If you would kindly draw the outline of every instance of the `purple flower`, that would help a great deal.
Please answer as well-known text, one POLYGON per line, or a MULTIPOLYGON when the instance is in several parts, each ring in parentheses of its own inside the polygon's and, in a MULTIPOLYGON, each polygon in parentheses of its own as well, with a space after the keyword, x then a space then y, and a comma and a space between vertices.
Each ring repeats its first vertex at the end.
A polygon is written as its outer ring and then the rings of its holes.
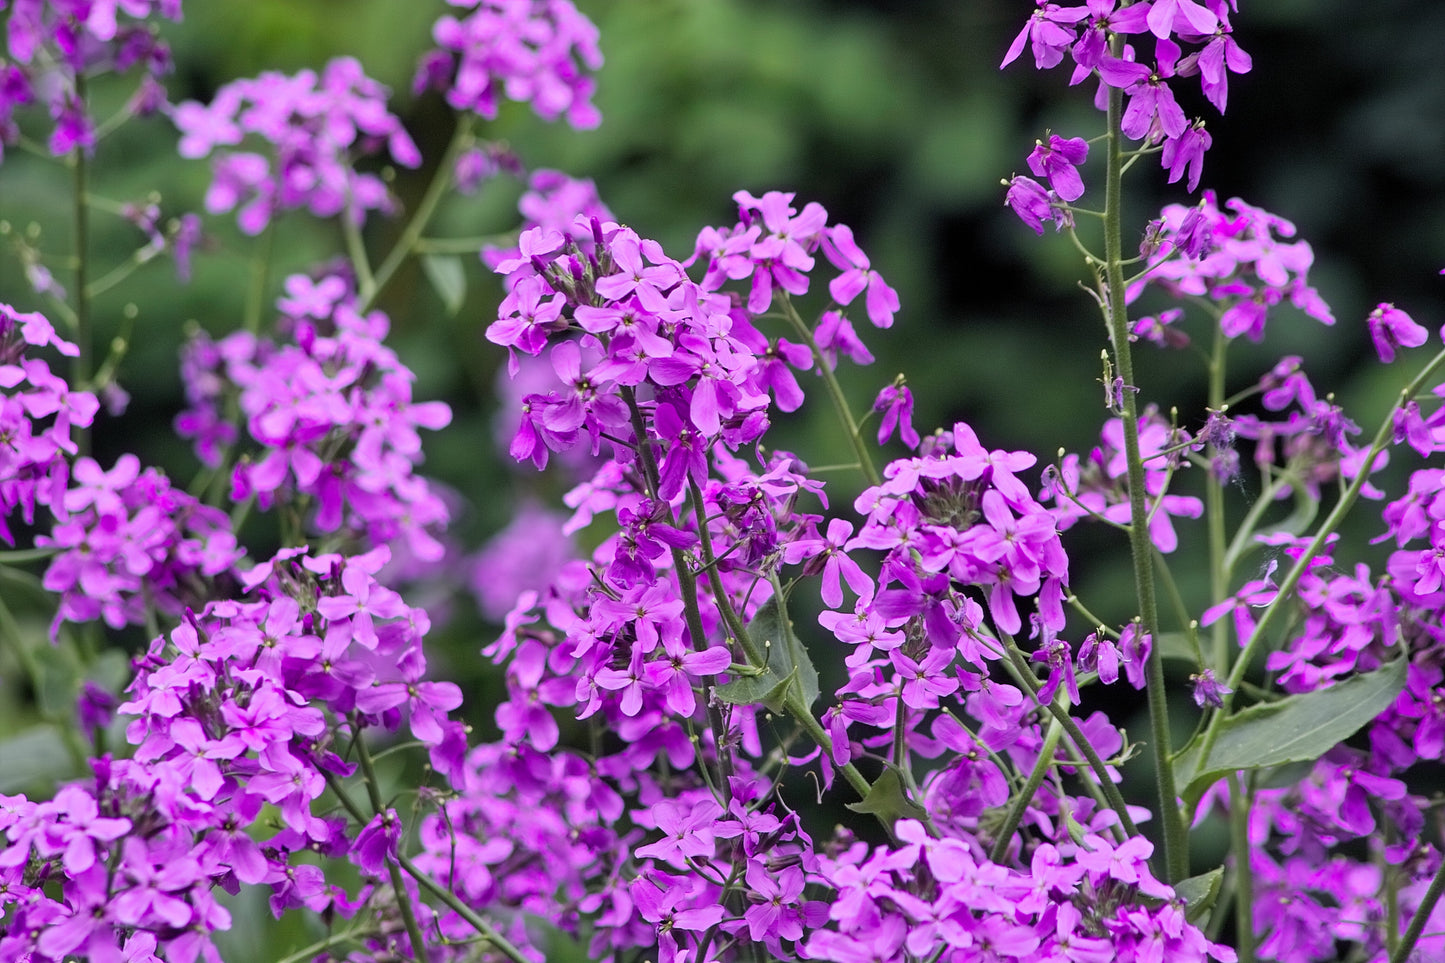
POLYGON ((355 156, 385 149, 395 163, 412 168, 420 166, 420 152, 397 118, 386 110, 387 89, 364 74, 360 63, 352 58, 335 58, 320 73, 306 69, 291 77, 273 71, 222 87, 207 107, 190 102, 178 106, 171 117, 183 135, 178 149, 184 157, 205 157, 218 147, 238 146, 248 134, 270 145, 271 157, 245 151, 218 155, 206 204, 213 214, 239 208, 238 224, 248 233, 260 233, 276 211, 303 208, 323 219, 343 214, 359 225, 369 210, 391 211, 394 207, 384 182, 374 174, 358 172, 352 164, 355 156))
POLYGON ((1174 183, 1181 179, 1187 168, 1189 175, 1188 190, 1193 193, 1198 187, 1202 172, 1203 156, 1212 144, 1212 138, 1205 128, 1203 122, 1199 121, 1189 126, 1177 137, 1167 139, 1162 150, 1161 163, 1169 172, 1168 183, 1174 183))
POLYGON ((657 842, 639 847, 635 852, 638 857, 663 859, 674 863, 680 867, 685 866, 687 858, 709 856, 714 848, 713 827, 724 810, 710 797, 702 796, 690 801, 679 799, 664 799, 652 808, 652 815, 663 838, 657 842))
POLYGON ((1035 60, 1037 69, 1048 69, 1060 63, 1066 50, 1075 42, 1077 30, 1076 24, 1090 15, 1088 9, 1080 6, 1065 7, 1056 3, 1037 0, 1038 8, 1011 44, 1000 66, 1004 67, 1020 56, 1026 43, 1030 44, 1035 60))
POLYGON ((1043 225, 1045 221, 1054 221, 1058 226, 1062 226, 1061 214, 1053 208, 1049 192, 1033 179, 1017 175, 1007 182, 1006 204, 1011 207, 1023 222, 1041 236, 1044 232, 1043 225))
POLYGON ((1223 697, 1234 691, 1216 679, 1213 669, 1205 668, 1199 673, 1191 675, 1190 679, 1193 686, 1193 698, 1197 706, 1202 708, 1207 705, 1216 708, 1223 708, 1223 697))
POLYGON ((430 87, 444 91, 448 103, 459 111, 472 111, 487 119, 495 119, 502 97, 527 104, 546 121, 564 116, 577 129, 595 128, 602 118, 591 100, 596 83, 588 73, 602 67, 597 28, 568 0, 522 0, 502 5, 494 0, 453 0, 453 6, 471 9, 462 19, 448 15, 437 20, 431 33, 439 48, 423 57, 412 85, 417 93, 430 87))
POLYGON ((1417 347, 1425 344, 1429 336, 1427 329, 1413 321, 1409 315, 1392 304, 1380 303, 1367 318, 1370 334, 1380 360, 1387 364, 1394 360, 1396 346, 1417 347))
POLYGON ((846 580, 850 588, 862 598, 871 598, 874 590, 873 582, 847 553, 845 547, 855 527, 845 519, 833 519, 829 521, 826 538, 798 538, 784 547, 782 560, 787 564, 796 564, 805 560, 810 560, 804 570, 805 574, 822 574, 822 600, 831 608, 838 608, 843 601, 842 581, 846 580))
POLYGON ((387 863, 396 859, 402 826, 395 809, 389 809, 384 813, 378 813, 357 833, 348 858, 365 874, 376 879, 386 879, 387 863))
POLYGON ((1047 146, 1040 141, 1028 158, 1029 167, 1036 176, 1048 179, 1053 190, 1063 201, 1070 202, 1077 200, 1085 192, 1085 187, 1076 167, 1086 162, 1089 144, 1082 138, 1075 137, 1067 139, 1051 134, 1047 146))
POLYGON ((829 290, 834 300, 841 306, 849 305, 861 291, 867 290, 866 302, 869 319, 878 328, 889 328, 900 305, 896 291, 884 282, 880 275, 870 267, 869 259, 855 243, 851 229, 840 224, 828 229, 823 236, 823 250, 828 259, 844 273, 830 282, 829 290))
POLYGON ((877 436, 878 444, 884 445, 896 429, 902 442, 910 448, 917 448, 920 443, 920 438, 912 423, 914 401, 911 392, 905 385, 896 383, 882 389, 874 402, 873 410, 883 412, 877 436))
POLYGON ((1118 647, 1126 676, 1129 682, 1135 689, 1143 690, 1147 683, 1147 663, 1152 646, 1151 636, 1140 629, 1137 622, 1131 622, 1123 628, 1120 634, 1118 647))

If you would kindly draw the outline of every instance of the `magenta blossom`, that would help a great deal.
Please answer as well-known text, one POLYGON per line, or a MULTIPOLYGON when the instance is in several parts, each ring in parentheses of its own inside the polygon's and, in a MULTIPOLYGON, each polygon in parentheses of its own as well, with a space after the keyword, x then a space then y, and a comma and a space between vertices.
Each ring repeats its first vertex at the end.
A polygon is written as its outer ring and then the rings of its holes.
POLYGON ((1076 137, 1067 139, 1051 134, 1048 143, 1039 142, 1028 158, 1029 167, 1036 176, 1047 178, 1056 193, 1065 201, 1071 202, 1078 199, 1085 191, 1084 184, 1077 170, 1077 166, 1084 163, 1088 155, 1088 143, 1082 138, 1076 137))
POLYGON ((1416 322, 1405 312, 1388 303, 1380 303, 1367 318, 1370 334, 1380 360, 1387 364, 1394 360, 1396 346, 1417 347, 1425 344, 1428 339, 1428 331, 1416 322))

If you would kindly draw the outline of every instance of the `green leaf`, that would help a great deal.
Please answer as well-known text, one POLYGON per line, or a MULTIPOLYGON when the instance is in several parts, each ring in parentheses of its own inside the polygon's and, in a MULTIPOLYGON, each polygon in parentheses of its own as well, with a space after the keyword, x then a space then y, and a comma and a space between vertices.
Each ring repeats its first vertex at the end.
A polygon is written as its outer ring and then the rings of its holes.
MULTIPOLYGON (((810 709, 819 697, 820 691, 818 674, 803 643, 794 632, 791 619, 787 617, 786 596, 775 573, 769 577, 775 593, 768 606, 777 605, 772 613, 788 651, 789 664, 797 677, 797 692, 805 709, 810 709)), ((750 634, 755 640, 759 637, 750 630, 750 634)))
POLYGON ((52 787, 58 781, 76 775, 71 755, 57 728, 49 724, 42 724, 28 729, 15 736, 0 743, 0 793, 13 793, 43 786, 52 787))
POLYGON ((465 302, 467 285, 464 265, 460 256, 450 255, 425 255, 421 259, 423 270, 440 298, 449 314, 456 316, 465 302))
POLYGON ((1197 666, 1198 660, 1197 646, 1188 634, 1183 632, 1168 632, 1157 635, 1161 658, 1166 660, 1184 662, 1197 666))
POLYGON ((766 661, 759 675, 739 677, 715 690, 719 698, 728 703, 743 705, 763 704, 775 712, 783 712, 790 695, 797 696, 804 707, 810 707, 819 695, 818 674, 801 642, 792 630, 791 620, 787 616, 783 594, 775 581, 773 597, 761 607, 747 627, 749 636, 762 651, 766 661))
POLYGON ((1186 917, 1192 923, 1199 924, 1213 907, 1221 889, 1224 868, 1218 867, 1208 872, 1182 880, 1174 886, 1176 894, 1184 900, 1186 917))
POLYGON ((1295 785, 1307 777, 1314 767, 1314 760, 1305 760, 1261 770, 1254 780, 1254 787, 1262 789, 1284 789, 1295 785))
POLYGON ((791 680, 791 669, 787 664, 785 647, 781 645, 763 645, 769 638, 781 638, 776 597, 762 607, 748 627, 749 636, 763 648, 763 654, 766 660, 765 665, 754 667, 762 671, 755 675, 742 675, 715 689, 716 695, 726 703, 741 705, 764 704, 775 698, 780 703, 791 680))
POLYGON ((1197 737, 1176 756, 1174 763, 1176 781, 1187 809, 1192 810, 1206 790, 1229 772, 1283 766, 1292 763, 1312 761, 1351 736, 1391 705, 1405 685, 1407 661, 1402 657, 1373 672, 1356 676, 1323 690, 1288 696, 1274 702, 1253 706, 1224 720, 1207 760, 1198 759, 1203 738, 1197 737))
POLYGON ((133 675, 130 659, 122 652, 116 649, 107 649, 91 661, 87 674, 90 679, 96 682, 111 693, 117 693, 126 687, 133 675))
POLYGON ((847 804, 847 808, 855 812, 875 815, 889 827, 890 831, 898 818, 924 819, 926 811, 908 798, 897 770, 890 765, 874 782, 868 794, 859 802, 847 804))
POLYGON ((1296 537, 1303 535, 1310 527, 1317 516, 1320 503, 1318 498, 1310 496, 1307 485, 1294 485, 1294 507, 1291 514, 1276 524, 1267 528, 1262 534, 1286 533, 1296 537))
POLYGON ((50 720, 68 720, 74 715, 76 699, 81 684, 74 662, 60 649, 46 644, 36 648, 34 655, 38 677, 34 681, 37 703, 43 716, 50 720))

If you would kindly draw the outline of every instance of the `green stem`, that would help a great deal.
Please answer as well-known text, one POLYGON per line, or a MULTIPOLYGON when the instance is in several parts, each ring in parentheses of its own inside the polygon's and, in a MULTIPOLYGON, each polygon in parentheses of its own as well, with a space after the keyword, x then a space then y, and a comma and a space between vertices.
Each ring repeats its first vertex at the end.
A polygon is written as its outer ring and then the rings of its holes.
POLYGON ((1001 864, 1008 852, 1009 846, 1027 808, 1052 766, 1063 727, 1056 716, 1047 729, 1039 756, 1022 790, 1015 796, 990 854, 990 861, 1001 864))
POLYGON ((160 253, 159 249, 144 247, 133 252, 130 257, 121 262, 104 275, 89 283, 85 293, 88 298, 94 298, 108 291, 121 283, 142 266, 150 262, 160 253))
POLYGON ((1008 657, 1004 664, 1016 681, 1020 682, 1036 700, 1047 709, 1068 735, 1075 746, 1084 756, 1095 776, 1099 788, 1118 817, 1121 825, 1130 837, 1141 835, 1128 813, 1127 804, 1111 778, 1105 763, 1095 748, 1071 716, 1052 701, 1046 704, 1037 698, 1041 685, 1031 670, 1022 652, 1011 638, 1005 638, 1004 649, 1008 657))
MULTIPOLYGON (((689 477, 689 494, 698 524, 700 548, 704 570, 714 597, 714 601, 728 628, 743 649, 750 665, 757 668, 765 667, 767 661, 734 608, 722 584, 704 514, 703 494, 696 481, 689 477)), ((784 601, 779 597, 780 604, 784 601)))
MULTIPOLYGON (((1123 382, 1123 422, 1131 511, 1129 535, 1137 598, 1142 622, 1140 629, 1153 637, 1157 634, 1158 621, 1153 568, 1153 550, 1148 529, 1145 481, 1139 441, 1139 422, 1125 293, 1122 242, 1122 175, 1124 163, 1121 141, 1122 90, 1109 88, 1105 215, 1106 287, 1109 327, 1116 369, 1123 382)), ((1175 882, 1188 876, 1188 836, 1178 804, 1173 771, 1169 763, 1171 745, 1161 645, 1153 644, 1146 665, 1148 680, 1146 689, 1151 727, 1150 749, 1155 763, 1159 810, 1163 824, 1164 882, 1175 882)), ((1116 56, 1123 39, 1115 37, 1116 56)))
POLYGON ((857 456, 860 469, 871 487, 881 485, 881 477, 873 463, 871 453, 866 445, 833 369, 819 348, 811 331, 801 318, 786 292, 779 292, 779 298, 785 316, 798 336, 811 351, 837 415, 857 456))
POLYGON ((283 958, 277 963, 304 963, 317 957, 330 948, 348 942, 360 943, 357 930, 348 930, 338 933, 334 933, 302 949, 283 958))
POLYGON ((1231 846, 1235 854, 1234 877, 1234 894, 1236 941, 1239 963, 1255 963, 1255 944, 1252 870, 1249 864, 1252 851, 1249 840, 1250 795, 1238 773, 1231 773, 1229 777, 1231 846))
MULTIPOLYGON (((428 957, 425 943, 412 906, 410 895, 401 876, 399 861, 387 860, 387 867, 405 928, 411 943, 413 956, 420 963, 427 963, 428 957)), ((353 718, 353 742, 356 748, 365 786, 374 812, 377 816, 385 818, 386 807, 381 795, 372 760, 360 726, 353 718)), ((404 859, 398 851, 397 860, 404 859)))
MULTIPOLYGON (((1394 412, 1414 397, 1427 380, 1445 363, 1445 350, 1433 358, 1400 394, 1400 400, 1383 419, 1357 475, 1342 495, 1303 554, 1298 558, 1281 584, 1274 599, 1264 610, 1238 661, 1231 672, 1227 684, 1232 689, 1237 689, 1249 665, 1263 644, 1267 632, 1312 561, 1349 512, 1369 477, 1371 467, 1393 436, 1394 412)), ((1228 711, 1232 702, 1232 694, 1225 694, 1222 716, 1228 711)), ((1207 754, 1201 754, 1201 764, 1208 758, 1207 754)), ((1210 738, 1200 752, 1209 748, 1210 738)))
POLYGON ((1387 956, 1392 956, 1397 950, 1399 942, 1399 887, 1401 874, 1396 866, 1390 864, 1385 857, 1385 851, 1396 842, 1396 830, 1390 823, 1382 821, 1384 828, 1384 845, 1376 854, 1375 862, 1383 877, 1385 913, 1384 925, 1387 956))
POLYGON ((243 326, 245 331, 256 335, 260 330, 275 234, 275 218, 272 218, 262 232, 252 253, 250 276, 243 316, 243 326))
POLYGON ((422 199, 391 250, 376 271, 369 289, 364 285, 359 293, 358 311, 363 313, 368 310, 408 256, 412 253, 451 183, 457 158, 472 141, 470 114, 459 114, 457 126, 422 199))
POLYGON ((375 280, 362 236, 360 226, 352 215, 352 211, 349 206, 343 213, 341 219, 341 228, 349 259, 356 275, 358 287, 363 296, 369 298, 373 296, 376 288, 375 280))
MULTIPOLYGON (((88 283, 89 211, 87 200, 88 165, 85 150, 78 146, 73 153, 75 281, 75 342, 79 351, 72 364, 72 385, 77 391, 87 386, 92 373, 94 347, 88 283)), ((88 455, 90 450, 90 429, 81 429, 77 443, 79 455, 88 455)), ((86 86, 83 72, 77 70, 75 82, 77 99, 81 104, 85 104, 86 86)))
MULTIPOLYGON (((1223 492, 1224 483, 1211 471, 1206 481, 1206 513, 1210 558, 1211 602, 1221 602, 1229 593, 1230 566, 1226 538, 1226 522, 1223 492)), ((1228 342, 1220 326, 1215 325, 1213 351, 1209 367, 1208 408, 1219 412, 1224 405, 1225 361, 1228 342)), ((1228 655, 1227 619, 1218 619, 1212 627, 1212 665, 1217 673, 1226 671, 1228 655)), ((1218 449, 1211 449, 1211 456, 1218 457, 1218 449)))
POLYGON ((455 912, 501 953, 514 963, 532 963, 532 961, 490 924, 458 898, 454 893, 439 884, 404 855, 399 855, 398 860, 402 869, 422 887, 455 912))
POLYGON ((1422 934, 1432 912, 1445 890, 1445 862, 1442 862, 1414 914, 1405 932, 1389 958, 1389 963, 1405 963, 1422 934))
MULTIPOLYGON (((812 713, 810 707, 802 705, 801 697, 797 694, 796 687, 791 687, 784 701, 784 706, 822 750, 831 756, 833 744, 825 729, 812 713)), ((850 761, 839 768, 845 779, 861 798, 866 798, 873 786, 850 761)))

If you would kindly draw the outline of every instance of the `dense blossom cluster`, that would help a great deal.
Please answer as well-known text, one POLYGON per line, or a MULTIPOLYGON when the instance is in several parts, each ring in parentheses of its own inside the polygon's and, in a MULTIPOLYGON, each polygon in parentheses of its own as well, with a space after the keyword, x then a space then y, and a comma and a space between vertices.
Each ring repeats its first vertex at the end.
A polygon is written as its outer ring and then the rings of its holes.
POLYGON ((182 135, 179 147, 182 157, 203 158, 221 149, 213 163, 214 178, 205 199, 211 214, 238 210, 238 225, 249 234, 260 233, 278 212, 302 208, 321 218, 342 215, 359 225, 370 210, 388 213, 395 207, 381 176, 356 170, 353 162, 384 147, 392 160, 406 167, 417 167, 422 157, 400 121, 387 110, 387 89, 367 76, 355 58, 336 58, 320 74, 306 69, 291 77, 274 71, 223 86, 207 106, 190 100, 175 106, 172 117, 182 135), (230 149, 245 145, 247 137, 265 146, 265 152, 230 149))
MULTIPOLYGON (((791 411, 804 401, 795 372, 872 360, 843 311, 866 291, 863 309, 876 326, 890 325, 898 302, 844 228, 830 225, 820 205, 793 206, 791 195, 741 193, 737 226, 702 231, 694 259, 706 267, 700 283, 646 239, 595 215, 578 217, 565 229, 532 228, 511 259, 496 259, 512 290, 488 336, 525 356, 549 357, 556 387, 525 396, 512 455, 545 466, 551 454, 579 447, 609 457, 569 497, 575 529, 609 515, 618 527, 585 562, 572 562, 544 591, 525 591, 489 655, 506 665, 509 697, 496 712, 506 749, 477 750, 488 796, 513 785, 510 805, 456 801, 447 818, 467 821, 483 839, 530 837, 540 808, 555 839, 572 820, 566 857, 527 869, 519 880, 514 848, 497 844, 478 852, 462 886, 480 906, 528 908, 536 890, 572 894, 548 913, 569 929, 578 913, 596 923, 591 952, 655 945, 670 960, 749 938, 775 953, 876 954, 880 939, 897 955, 905 933, 926 922, 929 945, 965 955, 989 944, 1042 960, 1093 933, 1116 953, 1153 943, 1197 959, 1210 949, 1196 929, 1143 912, 1131 892, 1172 896, 1142 865, 1148 850, 1129 843, 1116 861, 1103 834, 1075 846, 1064 826, 1072 818, 1108 835, 1118 820, 1092 800, 1047 787, 1030 802, 1027 819, 1050 839, 1044 857, 1014 852, 1008 867, 986 860, 1008 792, 1005 772, 1035 766, 1043 745, 1037 694, 995 677, 1008 637, 1024 628, 1024 604, 1054 685, 1075 675, 1075 655, 1061 638, 1068 569, 1055 517, 1017 475, 1035 464, 1031 454, 987 449, 966 424, 918 441, 918 455, 892 462, 856 505, 860 523, 808 514, 801 500, 824 492, 797 457, 778 451, 756 469, 732 453, 764 428, 772 406, 791 411), (949 754, 913 788, 946 845, 937 870, 921 870, 922 824, 898 824, 909 844, 873 856, 877 870, 858 876, 868 848, 840 842, 818 849, 780 814, 772 796, 761 704, 787 703, 785 673, 798 680, 806 713, 818 682, 792 630, 780 579, 789 572, 821 577, 822 627, 846 648, 849 677, 821 719, 824 746, 790 760, 820 766, 827 784, 854 761, 887 756, 895 743, 923 759, 949 754), (762 314, 809 292, 820 249, 840 273, 829 286, 835 302, 791 340, 761 333, 762 314), (563 748, 551 706, 622 739, 589 765, 563 748), (1022 915, 1012 905, 1020 892, 1051 893, 1055 885, 1096 909, 1065 917, 1044 894, 1022 915), (870 911, 831 914, 808 892, 865 900, 870 911), (701 765, 731 774, 719 796, 683 774, 701 765), (1058 845, 1069 859, 1059 879, 1031 877, 1028 858, 1060 864, 1058 845), (629 841, 619 830, 631 804, 630 820, 659 832, 629 841), (671 763, 667 789, 649 771, 660 757, 671 763), (943 885, 968 878, 969 899, 943 885), (731 281, 744 289, 735 299, 720 295, 731 281), (628 907, 657 929, 636 928, 628 907), (551 797, 554 806, 517 805, 551 797)), ((1123 648, 1096 640, 1087 656, 1105 664, 1148 651, 1124 635, 1123 648)), ((1119 751, 1119 735, 1100 714, 1084 722, 1102 753, 1119 751)), ((451 838, 439 835, 430 863, 440 874, 451 838)))
MULTIPOLYGON (((1402 496, 1375 486, 1388 457, 1445 451, 1445 413, 1415 384, 1371 443, 1291 355, 1187 429, 1108 371, 1098 446, 1037 469, 1034 454, 990 447, 966 422, 920 436, 902 375, 876 394, 876 446, 902 442, 881 470, 834 377, 842 361, 872 362, 853 319, 891 328, 901 304, 848 228, 789 192, 736 193, 737 222, 703 230, 685 261, 615 219, 590 182, 545 169, 530 174, 516 246, 479 252, 507 291, 485 336, 507 352, 505 448, 519 464, 564 475, 570 518, 529 501, 469 569, 480 605, 503 629, 484 649, 506 693, 490 711, 496 739, 472 743, 457 684, 430 679, 423 642, 437 613, 404 602, 396 579, 446 560, 447 503, 421 475, 421 431, 449 424, 447 405, 413 400, 413 375, 389 347, 364 260, 284 277, 274 333, 195 334, 181 358, 188 406, 175 423, 208 470, 190 494, 130 453, 103 464, 77 441, 101 406, 39 356, 80 354, 43 316, 0 305, 0 538, 46 566, 38 584, 55 600, 52 643, 105 625, 152 628, 122 698, 89 681, 77 696, 83 725, 129 744, 47 798, 0 795, 0 958, 28 963, 214 961, 240 887, 261 887, 275 916, 302 908, 324 919, 326 937, 297 958, 543 961, 561 932, 596 959, 635 954, 666 963, 819 958, 847 962, 1234 961, 1205 919, 1227 913, 1215 874, 1181 880, 1136 824, 1179 814, 1129 805, 1116 789, 1135 747, 1088 691, 1120 680, 1157 698, 1163 649, 1188 660, 1200 731, 1163 766, 1196 778, 1177 790, 1198 821, 1223 808, 1237 817, 1229 886, 1254 898, 1232 912, 1256 959, 1316 963, 1348 951, 1372 960, 1445 954, 1441 845, 1428 831, 1421 769, 1445 758, 1445 470, 1415 469, 1402 496), (1126 529, 1145 546, 1144 569, 1186 554, 1180 528, 1213 513, 1225 485, 1243 485, 1239 442, 1252 441, 1259 491, 1228 545, 1214 546, 1215 604, 1169 633, 1139 612, 1110 627, 1073 595, 1069 534, 1088 520, 1126 529), (773 420, 804 406, 820 381, 831 395, 867 482, 841 505, 799 455, 768 445, 773 420), (1335 735, 1278 763, 1210 755, 1221 726, 1236 736, 1304 705, 1335 735), (1332 491, 1382 504, 1384 571, 1348 557, 1338 533, 1304 534, 1332 491), (870 840, 843 826, 821 835, 807 796, 861 796, 850 808, 880 825, 870 840), (424 751, 426 776, 387 799, 373 745, 424 751), (248 562, 241 526, 251 505, 277 513, 284 547, 248 562), (1239 712, 1232 705, 1256 653, 1278 692, 1239 712), (1251 549, 1270 555, 1251 580, 1235 579, 1251 549), (1367 692, 1370 715, 1339 694, 1367 692)), ((173 112, 189 158, 262 140, 274 154, 225 153, 209 203, 257 232, 284 208, 359 219, 389 205, 383 181, 351 165, 383 144, 400 164, 421 160, 379 88, 349 59, 318 74, 265 74, 173 112)), ((1030 48, 1040 68, 1074 60, 1073 83, 1098 77, 1100 105, 1122 92, 1121 131, 1195 188, 1208 135, 1179 109, 1168 81, 1195 75, 1218 109, 1249 58, 1233 43, 1226 0, 1092 0, 1076 8, 1041 0, 1004 62, 1030 48)), ((1262 340, 1272 310, 1286 303, 1327 325, 1335 318, 1307 279, 1313 252, 1279 216, 1206 192, 1196 206, 1169 206, 1145 234, 1142 271, 1117 301, 1172 300, 1115 339, 1188 345, 1186 305, 1206 306, 1220 374, 1231 339, 1262 340)), ((462 112, 493 118, 503 97, 589 127, 597 30, 566 0, 455 0, 416 78, 462 112)), ((124 48, 163 64, 115 15, 180 14, 175 3, 11 0, 0 141, 53 44, 74 72, 124 48)), ((1069 225, 1088 142, 1050 134, 1015 180, 1009 198, 1029 226, 1069 225)), ((1407 312, 1382 302, 1363 323, 1383 363, 1430 339, 1407 312)), ((441 179, 470 192, 507 153, 465 139, 441 179)), ((125 216, 155 234, 159 211, 139 206, 125 216)))
POLYGON ((594 129, 602 118, 591 101, 596 83, 588 73, 602 67, 597 28, 568 0, 447 0, 453 6, 471 11, 460 17, 444 16, 435 23, 432 36, 439 47, 423 57, 414 81, 416 91, 431 88, 443 89, 448 104, 458 111, 473 112, 488 120, 496 118, 502 99, 529 104, 540 117, 549 121, 564 117, 574 128, 594 129))
POLYGON ((396 902, 373 884, 387 882, 386 857, 395 851, 402 824, 389 809, 361 827, 333 815, 317 801, 335 781, 356 769, 357 740, 402 726, 428 749, 438 772, 459 776, 465 738, 461 724, 446 717, 461 704, 460 690, 451 683, 424 681, 426 616, 374 580, 388 556, 384 547, 361 556, 315 555, 293 549, 244 574, 245 597, 211 602, 154 643, 138 662, 128 701, 119 706, 135 758, 94 760, 95 779, 63 787, 50 802, 0 796, 0 831, 8 840, 0 855, 6 917, 1 945, 5 958, 55 962, 78 955, 98 961, 153 960, 160 949, 168 960, 218 959, 210 936, 232 925, 215 889, 235 893, 241 884, 268 886, 275 915, 297 905, 350 917, 363 909, 396 919, 396 902), (315 853, 351 859, 368 883, 354 898, 330 882, 314 863, 296 857, 315 853), (265 806, 276 814, 275 825, 253 826, 265 806))
POLYGON ((179 434, 194 439, 198 456, 208 465, 218 465, 239 434, 225 406, 236 405, 256 450, 234 468, 232 496, 236 501, 253 498, 265 509, 281 501, 303 514, 312 530, 364 545, 402 545, 419 561, 436 561, 444 550, 434 535, 449 517, 445 502, 413 469, 422 457, 418 429, 438 429, 450 422, 450 409, 442 402, 413 402, 413 375, 383 342, 390 324, 381 311, 359 312, 347 276, 325 272, 317 278, 296 274, 286 278, 279 328, 290 335, 282 344, 241 331, 214 342, 201 333, 189 345, 183 367, 190 406, 176 421, 179 434))
MULTIPOLYGON (((1237 7, 1231 0, 1090 0, 1084 5, 1064 5, 1047 0, 1035 0, 1038 8, 1009 48, 1002 63, 1005 67, 1029 48, 1038 69, 1051 69, 1069 58, 1074 64, 1070 85, 1097 78, 1096 107, 1106 110, 1111 90, 1121 92, 1124 100, 1120 132, 1145 150, 1158 151, 1171 184, 1187 176, 1190 192, 1199 186, 1204 156, 1213 141, 1202 119, 1191 120, 1180 105, 1171 82, 1197 76, 1205 98, 1222 114, 1227 106, 1229 74, 1249 72, 1253 62, 1234 40, 1229 16, 1237 7)), ((1006 203, 1039 234, 1050 221, 1060 228, 1073 224, 1067 205, 1083 196, 1086 186, 1077 168, 1087 160, 1088 146, 1083 138, 1052 135, 1027 158, 1031 172, 1046 183, 1019 174, 1010 179, 1006 203)))
POLYGON ((57 516, 63 515, 72 457, 78 452, 71 430, 89 428, 101 404, 91 392, 76 391, 41 358, 32 356, 38 348, 52 347, 64 355, 75 356, 79 348, 58 337, 51 323, 38 312, 18 312, 7 304, 0 304, 0 405, 0 525, 0 539, 12 546, 16 543, 10 522, 17 512, 26 525, 36 522, 36 505, 47 507, 57 516))
POLYGON ((138 457, 127 453, 107 472, 89 456, 77 460, 63 501, 64 513, 48 535, 37 536, 36 545, 57 550, 43 577, 43 587, 61 597, 51 634, 65 621, 80 623, 102 618, 111 627, 148 624, 157 613, 178 618, 189 605, 203 605, 217 577, 229 572, 242 555, 227 514, 172 486, 169 480, 154 468, 141 469, 138 457))
MULTIPOLYGON (((1297 230, 1290 221, 1234 198, 1220 208, 1213 191, 1206 191, 1196 206, 1168 205, 1152 226, 1142 251, 1150 267, 1127 291, 1131 303, 1148 287, 1162 288, 1174 298, 1207 297, 1220 307, 1220 327, 1228 338, 1244 336, 1255 342, 1261 341, 1270 310, 1286 302, 1327 326, 1336 322, 1327 304, 1308 282, 1308 271, 1313 262, 1313 252, 1306 240, 1291 241, 1297 230)), ((1139 333, 1158 343, 1168 339, 1162 332, 1166 318, 1140 320, 1139 333)))
POLYGON ((166 91, 159 79, 172 69, 169 48, 145 20, 153 15, 173 20, 181 19, 181 0, 9 0, 6 24, 7 59, 0 58, 0 160, 6 147, 17 143, 22 133, 17 110, 33 105, 44 108, 50 123, 47 146, 57 157, 79 149, 89 153, 95 148, 97 123, 81 89, 82 79, 109 72, 124 73, 139 65, 141 80, 123 109, 130 115, 150 114, 167 104, 166 91))

